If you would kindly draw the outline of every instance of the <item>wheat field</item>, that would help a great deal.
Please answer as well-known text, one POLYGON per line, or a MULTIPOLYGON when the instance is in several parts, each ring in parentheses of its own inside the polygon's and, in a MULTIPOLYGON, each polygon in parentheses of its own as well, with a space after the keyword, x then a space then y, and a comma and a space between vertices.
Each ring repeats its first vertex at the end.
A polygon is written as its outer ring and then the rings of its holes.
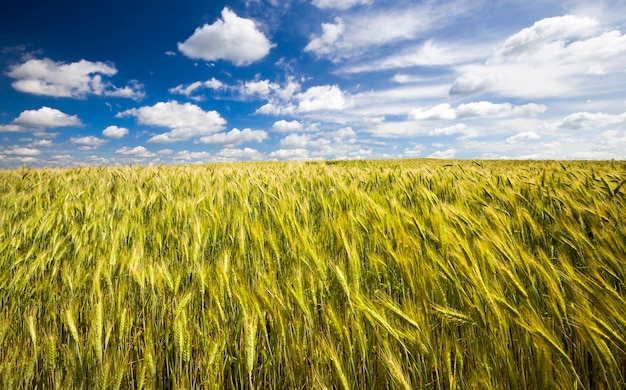
POLYGON ((626 386, 626 162, 389 160, 230 164, 162 167, 92 167, 69 169, 20 169, 0 171, 0 388, 93 388, 420 389, 616 389, 626 386))

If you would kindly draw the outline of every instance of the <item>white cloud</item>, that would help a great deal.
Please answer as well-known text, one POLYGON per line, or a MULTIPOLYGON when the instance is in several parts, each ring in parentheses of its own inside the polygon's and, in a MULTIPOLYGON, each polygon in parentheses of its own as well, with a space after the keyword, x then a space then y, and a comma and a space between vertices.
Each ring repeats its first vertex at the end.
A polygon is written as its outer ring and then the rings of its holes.
POLYGON ((3 151, 2 153, 6 155, 17 156, 36 156, 41 154, 40 150, 35 148, 21 147, 14 146, 3 151))
POLYGON ((140 84, 134 83, 130 86, 118 88, 107 82, 102 82, 102 76, 110 77, 116 74, 117 70, 113 64, 101 62, 94 62, 83 60, 71 63, 56 62, 47 58, 42 59, 30 59, 23 63, 11 67, 7 74, 11 78, 16 80, 11 84, 16 90, 27 93, 46 96, 82 98, 90 94, 99 95, 125 97, 135 99, 141 99, 145 95, 140 84))
MULTIPOLYGON (((473 45, 470 51, 466 45, 453 44, 455 45, 444 45, 435 43, 431 38, 424 43, 415 47, 409 47, 397 53, 371 61, 367 61, 356 65, 347 66, 340 69, 338 73, 357 73, 413 67, 417 66, 428 67, 452 65, 482 59, 487 53, 487 45, 473 45)), ((401 79, 397 82, 407 82, 401 79)))
POLYGON ((229 132, 213 134, 208 136, 201 137, 199 140, 200 143, 211 144, 224 144, 235 145, 248 142, 256 142, 260 143, 269 137, 268 136, 267 132, 262 130, 253 130, 248 128, 241 130, 234 128, 229 132))
POLYGON ((80 146, 79 150, 92 150, 97 148, 107 143, 109 141, 102 139, 98 138, 94 136, 85 136, 83 137, 71 137, 70 142, 82 146, 80 146))
POLYGON ((523 141, 536 140, 541 139, 541 137, 537 132, 533 131, 526 131, 514 135, 506 139, 507 144, 508 143, 517 143, 523 141))
POLYGON ((447 135, 462 134, 466 134, 468 131, 466 124, 460 123, 455 125, 447 127, 441 128, 437 128, 429 132, 428 135, 433 136, 447 135))
POLYGON ((280 120, 275 122, 272 126, 271 130, 277 132, 297 132, 301 131, 305 128, 299 121, 295 120, 289 121, 284 120, 280 120))
POLYGON ((52 136, 52 134, 47 134, 42 130, 47 128, 72 127, 82 126, 81 122, 76 115, 69 115, 64 113, 59 110, 44 106, 37 110, 25 110, 9 124, 5 125, 0 125, 0 133, 5 132, 17 132, 34 131, 36 136, 52 136))
POLYGON ((543 50, 546 46, 555 43, 559 45, 564 44, 566 39, 571 39, 589 37, 596 29, 598 25, 598 21, 591 18, 572 15, 566 15, 564 16, 546 18, 536 22, 530 27, 524 29, 506 39, 502 45, 497 49, 491 61, 493 62, 508 61, 531 55, 543 50))
POLYGON ((346 100, 340 88, 336 85, 324 85, 309 88, 306 92, 301 93, 296 96, 299 101, 297 111, 300 112, 307 112, 325 110, 338 110, 343 109, 346 105, 346 100))
POLYGON ((519 106, 516 106, 509 103, 494 103, 486 101, 479 101, 459 105, 456 110, 456 117, 459 118, 486 117, 494 117, 517 116, 534 115, 542 113, 546 111, 547 107, 539 104, 531 103, 519 106))
POLYGON ((408 118, 415 120, 451 120, 456 118, 456 110, 451 107, 449 103, 444 103, 428 108, 421 107, 411 111, 408 118))
MULTIPOLYGON (((455 0, 448 2, 426 2, 414 3, 407 6, 407 2, 398 2, 388 7, 357 10, 332 23, 322 23, 322 34, 312 37, 306 49, 313 52, 319 56, 327 57, 335 61, 350 58, 357 58, 369 52, 374 48, 393 43, 414 40, 420 37, 422 33, 441 28, 455 22, 456 18, 474 10, 476 5, 463 0, 455 0)), ((344 3, 338 0, 333 3, 344 3)))
POLYGON ((217 132, 223 129, 227 121, 222 118, 218 112, 214 111, 204 111, 199 106, 189 103, 180 104, 174 100, 167 102, 160 102, 152 106, 146 106, 127 110, 116 115, 118 117, 134 116, 139 124, 170 128, 171 131, 154 136, 148 140, 148 142, 163 143, 188 140, 192 138, 204 136, 217 132))
POLYGON ((24 127, 13 124, 9 124, 7 125, 0 125, 0 133, 5 132, 20 132, 24 131, 24 127))
POLYGON ((624 88, 623 64, 626 60, 626 36, 617 30, 603 31, 598 20, 582 16, 566 15, 540 20, 506 39, 484 63, 475 63, 455 67, 456 72, 461 75, 450 90, 450 94, 466 95, 487 90, 507 96, 531 98, 568 96, 570 98, 599 93, 606 94, 612 91, 616 93, 624 88))
POLYGON ((280 89, 280 84, 272 83, 268 80, 261 80, 257 81, 251 81, 245 82, 240 91, 245 95, 254 95, 267 96, 271 93, 280 89))
POLYGON ((322 131, 314 133, 290 133, 279 141, 280 149, 271 154, 270 157, 281 159, 333 158, 357 158, 369 153, 359 148, 357 144, 357 134, 350 126, 331 131, 322 131))
POLYGON ((224 88, 224 84, 220 81, 214 78, 203 82, 201 81, 197 81, 187 85, 180 84, 175 87, 169 89, 169 93, 182 95, 186 96, 195 100, 201 100, 204 98, 199 96, 197 97, 192 96, 195 92, 201 89, 206 88, 217 90, 224 88))
POLYGON ((307 146, 311 140, 311 136, 306 134, 290 134, 280 140, 279 145, 282 147, 290 149, 303 148, 307 146))
POLYGON ((431 154, 429 157, 434 158, 445 159, 449 159, 455 156, 456 154, 456 150, 452 148, 442 151, 437 151, 431 154))
POLYGON ((241 149, 231 148, 226 148, 218 152, 216 161, 224 161, 247 160, 251 160, 255 161, 263 159, 264 155, 260 152, 255 149, 246 147, 241 149))
POLYGON ((28 146, 45 147, 49 147, 53 145, 52 141, 50 140, 38 140, 34 141, 28 146))
POLYGON ((129 130, 126 128, 120 127, 113 125, 106 127, 102 132, 102 134, 107 137, 112 138, 119 139, 123 137, 129 133, 129 130))
POLYGON ((352 7, 356 5, 365 4, 371 4, 373 0, 312 0, 312 4, 321 9, 337 9, 344 10, 352 7))
POLYGON ((156 156, 156 154, 147 150, 144 146, 138 146, 133 148, 125 147, 116 150, 114 153, 117 154, 133 156, 143 158, 147 158, 156 156))
POLYGON ((302 160, 309 159, 309 150, 302 148, 297 149, 279 149, 270 153, 269 157, 273 159, 284 160, 302 160))
POLYGON ((322 113, 316 113, 316 120, 328 119, 336 122, 350 124, 349 120, 358 121, 365 124, 364 118, 378 118, 378 124, 395 116, 408 116, 410 112, 422 103, 448 99, 449 84, 441 84, 415 84, 403 85, 381 90, 374 90, 353 94, 347 95, 346 98, 349 104, 345 109, 322 113))
POLYGON ((594 113, 584 112, 577 112, 566 117, 555 125, 556 128, 572 130, 577 130, 591 128, 604 127, 617 124, 624 123, 626 122, 626 112, 618 115, 605 114, 601 112, 594 113))
POLYGON ((334 111, 341 110, 347 107, 349 104, 342 90, 336 85, 323 85, 311 87, 304 92, 297 93, 285 101, 275 98, 270 98, 267 104, 258 109, 256 113, 273 115, 316 112, 329 110, 334 111))
POLYGON ((44 106, 37 110, 24 110, 12 123, 21 127, 50 128, 82 126, 82 124, 76 115, 71 116, 60 111, 46 106, 44 106))
POLYGON ((391 81, 392 81, 399 84, 422 82, 430 81, 430 79, 426 77, 406 74, 396 74, 392 77, 391 81))
POLYGON ((223 8, 222 13, 222 19, 218 19, 214 24, 208 24, 196 29, 192 36, 184 42, 178 44, 178 50, 188 57, 194 59, 202 59, 208 61, 213 61, 222 59, 230 61, 238 66, 248 65, 265 57, 274 46, 257 27, 256 23, 250 19, 241 18, 228 8, 223 8))
POLYGON ((496 84, 498 80, 498 77, 493 75, 477 75, 469 73, 461 76, 456 79, 449 92, 451 96, 457 95, 466 96, 483 92, 488 90, 496 84))
POLYGON ((459 105, 456 109, 445 103, 433 107, 427 108, 420 107, 411 111, 409 118, 415 120, 449 120, 461 118, 490 117, 522 116, 527 115, 535 115, 545 112, 546 106, 533 103, 517 106, 507 103, 494 103, 486 101, 481 101, 477 102, 472 102, 459 105))
POLYGON ((404 153, 406 156, 413 157, 420 156, 423 152, 425 149, 424 145, 419 144, 415 144, 412 148, 408 148, 404 149, 404 153))
POLYGON ((181 161, 188 162, 193 160, 197 160, 199 162, 209 162, 211 157, 210 153, 204 151, 200 152, 191 152, 187 150, 183 150, 176 153, 172 158, 175 161, 181 161))
POLYGON ((101 93, 105 96, 114 97, 128 98, 134 100, 140 100, 144 98, 146 94, 142 91, 143 85, 136 81, 131 81, 128 86, 120 88, 108 85, 108 89, 104 89, 101 93))
POLYGON ((341 18, 336 16, 335 20, 335 24, 329 23, 322 23, 322 34, 318 37, 314 38, 305 46, 304 51, 314 52, 318 56, 326 56, 332 54, 335 49, 334 45, 344 31, 345 27, 341 18))

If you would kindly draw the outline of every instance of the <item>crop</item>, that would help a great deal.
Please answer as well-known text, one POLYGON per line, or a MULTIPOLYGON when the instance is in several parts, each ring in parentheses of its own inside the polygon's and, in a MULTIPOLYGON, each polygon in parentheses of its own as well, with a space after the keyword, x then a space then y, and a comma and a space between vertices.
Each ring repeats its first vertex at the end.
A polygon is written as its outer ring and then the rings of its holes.
POLYGON ((622 162, 579 162, 394 160, 338 162, 257 163, 164 167, 101 167, 66 169, 20 169, 0 171, 0 388, 279 388, 586 389, 626 387, 626 164, 622 162))

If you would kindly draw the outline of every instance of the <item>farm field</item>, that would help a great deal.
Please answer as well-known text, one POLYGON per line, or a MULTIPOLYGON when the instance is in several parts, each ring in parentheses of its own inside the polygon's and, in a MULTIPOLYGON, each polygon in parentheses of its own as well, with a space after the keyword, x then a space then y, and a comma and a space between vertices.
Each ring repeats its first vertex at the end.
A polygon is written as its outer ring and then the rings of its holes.
POLYGON ((389 160, 274 163, 243 163, 195 166, 52 169, 20 169, 0 171, 0 388, 205 388, 472 389, 614 389, 626 387, 626 162, 389 160))

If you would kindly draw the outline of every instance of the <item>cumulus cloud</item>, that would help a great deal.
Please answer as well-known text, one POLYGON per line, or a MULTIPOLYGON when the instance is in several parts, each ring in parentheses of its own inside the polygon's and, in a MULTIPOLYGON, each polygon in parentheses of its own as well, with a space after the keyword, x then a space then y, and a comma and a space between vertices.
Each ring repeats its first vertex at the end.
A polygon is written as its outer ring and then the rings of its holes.
POLYGON ((223 8, 222 17, 212 24, 207 24, 196 29, 194 33, 185 41, 178 44, 178 50, 186 56, 193 59, 202 59, 208 61, 227 60, 238 66, 248 65, 265 57, 274 46, 258 28, 253 20, 239 17, 228 8, 223 8))
POLYGON ((147 142, 163 143, 183 141, 212 134, 223 129, 227 121, 216 111, 205 111, 197 105, 190 103, 181 104, 175 101, 159 102, 152 106, 145 106, 124 111, 116 115, 118 117, 126 117, 131 116, 136 117, 137 123, 152 126, 171 128, 171 131, 153 136, 147 142))
POLYGON ((260 80, 256 81, 249 81, 244 83, 240 91, 245 95, 254 95, 267 96, 271 93, 280 89, 280 85, 273 83, 268 80, 260 80))
POLYGON ((49 128, 68 127, 73 127, 82 126, 81 122, 76 115, 69 115, 64 113, 59 110, 44 106, 37 110, 26 110, 24 111, 8 125, 0 125, 0 132, 10 132, 33 131, 49 128))
POLYGON ((124 97, 138 100, 145 96, 141 84, 134 82, 127 86, 119 88, 109 82, 103 81, 103 77, 109 77, 117 74, 117 70, 112 63, 94 62, 83 60, 71 63, 56 62, 47 58, 42 59, 30 59, 23 63, 12 66, 6 74, 15 81, 11 84, 16 90, 30 94, 59 97, 83 98, 90 94, 103 96, 124 97))
POLYGON ((199 140, 200 143, 211 144, 222 144, 235 145, 248 142, 256 142, 260 143, 269 137, 268 136, 267 132, 262 130, 253 130, 248 128, 241 130, 234 128, 230 132, 213 134, 208 136, 201 137, 199 140))
POLYGON ((303 130, 304 126, 299 121, 295 120, 289 121, 284 120, 280 120, 275 122, 272 126, 271 130, 275 132, 298 132, 303 130))
POLYGON ((22 112, 13 122, 15 125, 30 127, 51 128, 62 127, 81 126, 82 124, 76 115, 71 116, 60 111, 46 106, 44 106, 37 110, 27 110, 22 112))
POLYGON ((113 125, 106 127, 102 132, 102 134, 107 137, 112 138, 119 139, 123 137, 129 133, 129 130, 126 128, 120 127, 113 125))
POLYGON ((71 137, 70 142, 74 144, 80 145, 79 150, 92 150, 97 148, 107 143, 109 141, 93 136, 85 136, 83 137, 71 137))
POLYGON ((342 91, 337 85, 324 85, 310 88, 306 91, 297 95, 298 103, 298 112, 307 112, 325 110, 338 110, 343 109, 346 105, 346 100, 342 91))
POLYGON ((507 103, 494 103, 486 101, 473 102, 462 104, 455 108, 446 103, 427 108, 420 107, 411 111, 409 118, 415 120, 448 120, 464 118, 487 117, 499 117, 516 116, 535 115, 545 112, 546 106, 533 103, 517 106, 507 103))
POLYGON ((138 146, 133 148, 125 147, 118 149, 113 153, 117 154, 131 156, 143 158, 147 158, 156 156, 156 154, 152 152, 151 152, 144 147, 142 146, 138 146))
POLYGON ((360 4, 371 4, 373 0, 312 0, 312 4, 321 9, 337 9, 344 10, 360 4))

